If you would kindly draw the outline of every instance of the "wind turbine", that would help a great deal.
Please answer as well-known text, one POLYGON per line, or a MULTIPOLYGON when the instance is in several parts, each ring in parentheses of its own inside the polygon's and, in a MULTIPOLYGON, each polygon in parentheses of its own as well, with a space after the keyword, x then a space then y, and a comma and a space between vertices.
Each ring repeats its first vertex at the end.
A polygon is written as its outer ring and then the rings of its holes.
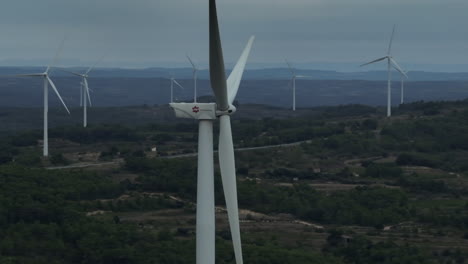
POLYGON ((91 98, 90 95, 90 91, 87 80, 89 76, 89 74, 103 58, 103 57, 100 59, 84 73, 78 73, 65 70, 61 70, 69 73, 82 78, 81 82, 80 83, 80 104, 83 108, 83 127, 87 127, 87 104, 89 101, 89 105, 92 106, 91 98))
POLYGON ((391 54, 392 43, 393 41, 396 26, 394 25, 389 45, 387 54, 386 56, 361 65, 361 67, 364 66, 378 62, 383 60, 387 60, 388 77, 387 96, 387 117, 391 117, 391 69, 392 65, 394 67, 400 72, 407 77, 405 73, 394 59, 391 54))
POLYGON ((217 16, 216 0, 209 0, 210 54, 210 74, 211 84, 217 103, 174 103, 170 104, 175 111, 177 117, 195 119, 199 120, 198 163, 196 230, 196 264, 215 264, 215 218, 214 185, 213 136, 213 123, 215 119, 220 119, 219 151, 219 163, 227 209, 235 256, 237 264, 243 264, 238 211, 236 177, 234 153, 230 117, 237 109, 232 105, 236 96, 254 39, 253 35, 249 40, 239 60, 226 81, 226 76, 217 16))
POLYGON ((174 85, 175 84, 182 89, 184 89, 184 87, 177 82, 174 77, 173 75, 170 79, 171 84, 170 89, 171 89, 170 96, 170 102, 173 103, 173 96, 174 98, 173 93, 174 95, 173 91, 174 85))
POLYGON ((57 62, 58 58, 63 46, 65 39, 64 39, 61 44, 59 49, 56 54, 51 64, 46 68, 45 72, 41 73, 25 74, 14 75, 11 77, 39 77, 43 79, 43 93, 44 107, 43 105, 44 110, 43 114, 44 118, 43 120, 44 124, 43 133, 43 156, 47 158, 49 154, 48 141, 48 87, 50 83, 50 85, 63 105, 66 111, 70 114, 70 112, 58 91, 55 85, 49 76, 50 71, 53 66, 57 62))
POLYGON ((296 109, 296 79, 299 78, 307 78, 308 76, 301 75, 297 75, 296 72, 291 65, 287 60, 285 60, 287 64, 289 69, 290 69, 292 75, 292 79, 291 79, 290 83, 292 83, 293 93, 293 111, 297 110, 296 109))
POLYGON ((405 79, 408 79, 409 77, 407 75, 409 71, 400 71, 399 69, 395 68, 400 73, 401 79, 401 86, 400 93, 401 99, 400 104, 403 104, 404 102, 404 87, 405 79))
POLYGON ((194 103, 198 102, 197 101, 197 81, 198 71, 202 70, 196 66, 196 65, 188 55, 186 55, 187 58, 192 66, 193 77, 194 85, 194 103))

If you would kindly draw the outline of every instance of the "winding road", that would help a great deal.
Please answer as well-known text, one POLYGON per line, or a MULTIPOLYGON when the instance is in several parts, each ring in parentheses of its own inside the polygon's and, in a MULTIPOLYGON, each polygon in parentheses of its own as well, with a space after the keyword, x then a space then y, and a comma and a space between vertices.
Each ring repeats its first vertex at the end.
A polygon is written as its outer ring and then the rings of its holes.
MULTIPOLYGON (((98 163, 85 163, 73 164, 64 166, 46 167, 46 169, 51 170, 73 169, 94 167, 118 165, 123 163, 122 159, 121 161, 104 162, 98 163)), ((289 147, 298 146, 304 143, 310 143, 312 140, 305 140, 307 141, 302 141, 284 144, 272 145, 256 147, 251 147, 239 148, 235 149, 236 152, 253 151, 257 150, 261 150, 275 148, 285 148, 289 147)), ((185 154, 181 154, 168 156, 162 156, 157 158, 166 159, 187 158, 192 157, 196 157, 199 153, 189 153, 185 154)), ((219 151, 213 151, 216 153, 219 151)))

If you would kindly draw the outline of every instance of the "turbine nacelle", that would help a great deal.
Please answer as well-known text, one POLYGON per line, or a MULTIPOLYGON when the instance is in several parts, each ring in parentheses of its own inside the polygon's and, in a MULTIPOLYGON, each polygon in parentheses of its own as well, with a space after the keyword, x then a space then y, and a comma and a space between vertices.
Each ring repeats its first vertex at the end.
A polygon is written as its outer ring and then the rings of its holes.
POLYGON ((236 107, 232 105, 225 111, 218 110, 216 103, 170 103, 170 105, 174 110, 177 118, 183 118, 201 120, 214 120, 221 116, 226 115, 233 115, 236 111, 236 107))
POLYGON ((202 120, 213 120, 217 119, 216 112, 216 103, 170 103, 170 105, 174 110, 177 118, 184 118, 202 120))

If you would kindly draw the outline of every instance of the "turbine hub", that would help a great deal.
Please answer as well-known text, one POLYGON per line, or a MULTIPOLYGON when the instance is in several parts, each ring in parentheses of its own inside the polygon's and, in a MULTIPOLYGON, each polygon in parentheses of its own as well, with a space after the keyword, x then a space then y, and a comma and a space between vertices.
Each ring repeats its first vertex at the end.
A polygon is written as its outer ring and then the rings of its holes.
POLYGON ((237 110, 235 106, 231 105, 230 104, 228 109, 223 111, 224 110, 221 110, 217 109, 216 112, 216 116, 218 117, 224 115, 230 115, 234 114, 237 110))

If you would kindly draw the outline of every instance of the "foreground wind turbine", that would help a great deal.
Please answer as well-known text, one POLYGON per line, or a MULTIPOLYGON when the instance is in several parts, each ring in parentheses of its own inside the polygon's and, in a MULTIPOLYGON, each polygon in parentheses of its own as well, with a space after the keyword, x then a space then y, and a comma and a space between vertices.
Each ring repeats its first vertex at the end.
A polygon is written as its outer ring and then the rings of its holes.
POLYGON ((48 75, 50 71, 53 66, 57 62, 58 58, 63 46, 64 42, 63 41, 51 64, 46 68, 45 72, 41 73, 27 74, 13 75, 13 77, 41 77, 43 80, 44 111, 43 116, 44 114, 43 148, 43 156, 46 157, 49 155, 48 144, 48 85, 50 84, 59 99, 68 113, 69 115, 70 112, 62 98, 59 93, 55 85, 48 75))
POLYGON ((209 39, 210 47, 210 74, 211 84, 217 103, 172 103, 171 107, 175 110, 177 117, 199 119, 198 164, 196 231, 196 264, 215 264, 215 218, 214 185, 213 136, 213 120, 220 118, 219 146, 218 148, 220 169, 234 250, 236 263, 243 264, 238 209, 234 152, 230 116, 237 110, 233 105, 254 39, 252 35, 239 60, 226 81, 226 76, 217 16, 216 0, 209 0, 209 11, 210 35, 209 39))
POLYGON ((173 103, 173 99, 174 95, 173 91, 174 85, 175 84, 182 89, 184 89, 184 87, 177 82, 173 76, 170 79, 171 84, 170 89, 171 90, 170 93, 170 102, 173 103))
POLYGON ((290 83, 292 83, 293 93, 293 111, 297 110, 296 109, 296 79, 299 78, 307 78, 308 76, 301 75, 297 75, 295 71, 291 65, 287 60, 285 60, 290 70, 292 75, 292 79, 291 79, 290 83))
POLYGON ((388 51, 386 56, 361 65, 361 67, 364 66, 378 62, 383 60, 387 60, 388 79, 387 94, 387 117, 391 117, 391 69, 392 65, 400 72, 404 75, 407 76, 394 59, 391 54, 392 43, 393 41, 395 31, 395 27, 394 25, 390 41, 388 51))
POLYGON ((197 81, 198 71, 200 70, 188 55, 186 55, 187 58, 192 66, 193 77, 194 85, 194 103, 198 102, 197 101, 197 81))
POLYGON ((92 106, 90 95, 90 91, 87 80, 89 76, 89 74, 103 58, 100 59, 84 73, 83 74, 64 70, 63 71, 67 72, 74 75, 82 78, 81 82, 80 83, 80 104, 83 108, 83 127, 87 127, 87 104, 89 101, 89 105, 92 106))

